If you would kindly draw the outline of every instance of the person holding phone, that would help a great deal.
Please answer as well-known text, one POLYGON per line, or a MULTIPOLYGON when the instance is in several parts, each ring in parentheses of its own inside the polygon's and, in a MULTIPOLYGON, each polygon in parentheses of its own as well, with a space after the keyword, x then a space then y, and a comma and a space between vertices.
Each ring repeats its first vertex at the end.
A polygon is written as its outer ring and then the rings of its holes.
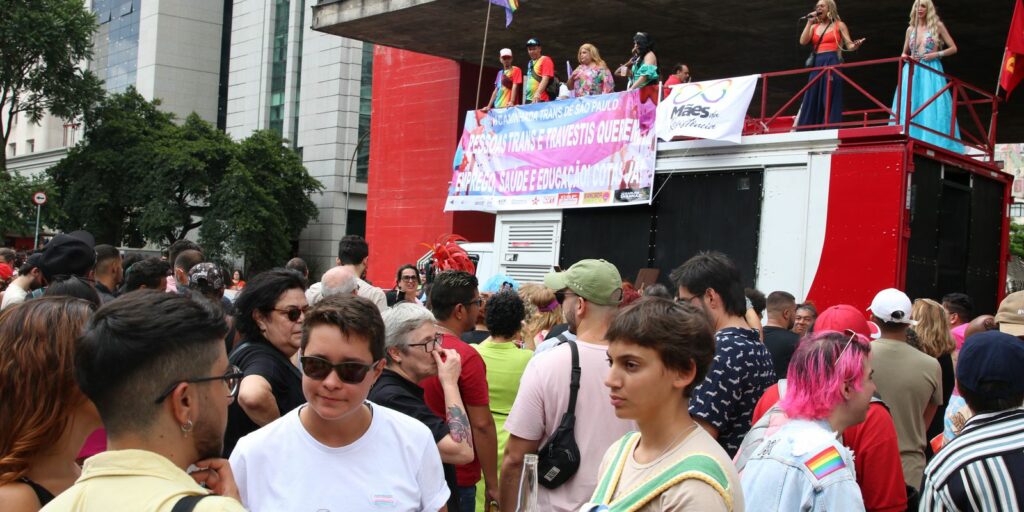
POLYGON ((361 297, 343 295, 326 298, 310 309, 304 321, 299 359, 302 372, 302 390, 307 403, 240 440, 230 458, 242 502, 251 512, 294 510, 374 510, 380 508, 401 512, 445 510, 450 493, 444 479, 440 454, 430 429, 415 419, 367 400, 370 390, 385 369, 385 329, 380 313, 374 303, 361 297))

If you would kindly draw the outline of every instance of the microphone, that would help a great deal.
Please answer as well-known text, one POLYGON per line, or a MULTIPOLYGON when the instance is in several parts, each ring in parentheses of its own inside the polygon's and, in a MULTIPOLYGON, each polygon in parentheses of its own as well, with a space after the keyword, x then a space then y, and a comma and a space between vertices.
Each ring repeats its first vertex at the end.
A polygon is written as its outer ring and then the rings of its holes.
POLYGON ((817 12, 812 12, 800 18, 799 19, 798 21, 802 21, 815 18, 817 17, 817 12))

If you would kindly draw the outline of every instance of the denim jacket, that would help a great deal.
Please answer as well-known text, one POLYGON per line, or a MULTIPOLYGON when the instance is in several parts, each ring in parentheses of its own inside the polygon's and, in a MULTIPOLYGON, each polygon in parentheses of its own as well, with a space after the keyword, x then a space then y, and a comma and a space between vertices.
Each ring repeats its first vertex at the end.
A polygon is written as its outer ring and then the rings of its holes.
POLYGON ((838 441, 827 421, 792 420, 763 442, 747 463, 741 476, 741 482, 748 510, 845 512, 865 510, 861 493, 855 478, 853 454, 838 441))

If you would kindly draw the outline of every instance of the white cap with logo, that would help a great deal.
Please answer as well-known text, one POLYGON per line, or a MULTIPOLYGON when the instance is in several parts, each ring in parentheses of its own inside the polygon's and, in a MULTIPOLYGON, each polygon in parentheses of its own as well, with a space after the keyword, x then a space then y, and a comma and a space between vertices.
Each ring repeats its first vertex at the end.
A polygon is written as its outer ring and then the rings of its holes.
POLYGON ((502 48, 499 52, 499 56, 502 57, 510 57, 512 56, 512 52, 510 48, 502 48))

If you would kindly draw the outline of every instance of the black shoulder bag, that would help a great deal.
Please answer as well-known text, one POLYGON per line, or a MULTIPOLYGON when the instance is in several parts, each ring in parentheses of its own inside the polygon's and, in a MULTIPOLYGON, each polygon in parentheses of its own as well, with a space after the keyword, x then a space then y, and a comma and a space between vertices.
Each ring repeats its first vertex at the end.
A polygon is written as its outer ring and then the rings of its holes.
POLYGON ((186 496, 177 501, 173 507, 171 512, 192 512, 197 505, 199 501, 212 495, 206 494, 208 495, 194 495, 186 496))
MULTIPOLYGON (((814 66, 815 58, 818 49, 820 45, 832 24, 831 21, 826 27, 811 53, 808 57, 805 62, 805 67, 809 68, 814 66)), ((814 32, 812 29, 812 36, 814 32)))
POLYGON ((579 365, 579 359, 578 348, 574 341, 567 341, 570 347, 572 356, 572 365, 570 387, 570 397, 568 407, 557 428, 540 449, 538 455, 538 482, 547 489, 555 489, 567 481, 578 471, 580 464, 580 452, 574 436, 575 414, 575 409, 580 381, 581 369, 579 365))

